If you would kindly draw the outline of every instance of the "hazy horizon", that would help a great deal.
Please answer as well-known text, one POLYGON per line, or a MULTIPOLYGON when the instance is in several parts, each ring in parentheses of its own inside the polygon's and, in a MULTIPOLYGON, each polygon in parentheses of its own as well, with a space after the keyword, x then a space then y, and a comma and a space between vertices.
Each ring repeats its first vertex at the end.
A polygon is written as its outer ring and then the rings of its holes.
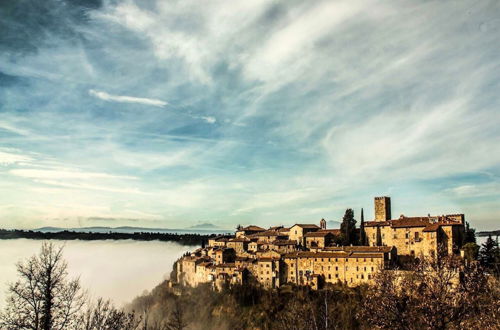
MULTIPOLYGON (((88 291, 92 298, 102 297, 106 299, 111 299, 115 305, 119 307, 124 304, 129 303, 136 297, 152 289, 170 276, 173 264, 182 254, 196 247, 180 245, 174 242, 118 240, 94 241, 82 241, 78 240, 62 241, 55 241, 51 241, 57 247, 64 246, 64 258, 67 262, 69 278, 79 277, 83 289, 88 291)), ((34 254, 38 254, 43 240, 14 239, 12 240, 0 240, 0 273, 2 277, 0 284, 0 311, 4 306, 8 283, 13 282, 19 278, 15 268, 17 262, 26 260, 34 254)))
POLYGON ((373 196, 391 196, 393 219, 400 215, 419 216, 464 213, 471 226, 479 230, 498 229, 500 210, 500 97, 500 1, 286 1, 209 1, 132 1, 84 0, 76 2, 49 0, 45 1, 3 1, 0 8, 0 227, 25 229, 43 227, 130 226, 164 228, 184 228, 207 222, 229 229, 239 224, 254 224, 265 227, 278 224, 317 223, 322 218, 339 222, 346 208, 353 208, 357 220, 363 207, 366 221, 373 219, 373 196))

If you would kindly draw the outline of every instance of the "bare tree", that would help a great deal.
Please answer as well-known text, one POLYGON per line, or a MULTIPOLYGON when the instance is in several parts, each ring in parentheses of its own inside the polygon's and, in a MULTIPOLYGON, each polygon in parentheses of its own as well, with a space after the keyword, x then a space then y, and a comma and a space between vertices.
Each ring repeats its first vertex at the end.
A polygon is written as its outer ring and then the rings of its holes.
POLYGON ((187 325, 187 323, 185 319, 183 307, 181 306, 181 302, 177 298, 174 303, 173 309, 170 316, 169 320, 167 324, 167 328, 170 330, 183 330, 187 325))
POLYGON ((67 265, 62 256, 63 247, 57 248, 50 243, 43 243, 39 254, 33 256, 24 262, 18 262, 17 269, 20 279, 16 282, 9 285, 7 303, 4 312, 0 314, 0 328, 11 329, 18 329, 51 330, 66 329, 74 327, 78 318, 78 314, 84 304, 84 296, 78 279, 67 280, 67 265))
POLYGON ((491 315, 498 315, 498 308, 492 306, 498 306, 498 293, 490 294, 489 286, 487 277, 477 263, 466 265, 459 259, 452 256, 448 256, 434 260, 424 260, 414 266, 411 271, 383 271, 376 278, 375 284, 365 299, 364 307, 360 313, 360 317, 372 326, 385 329, 437 329, 460 328, 465 324, 470 324, 470 320, 481 320, 485 324, 489 322, 489 329, 494 321, 491 315))
POLYGON ((140 323, 140 319, 137 319, 133 313, 127 313, 122 310, 119 310, 114 307, 109 300, 104 300, 100 297, 95 304, 89 305, 87 309, 80 317, 77 328, 79 330, 133 330, 138 329, 140 323))

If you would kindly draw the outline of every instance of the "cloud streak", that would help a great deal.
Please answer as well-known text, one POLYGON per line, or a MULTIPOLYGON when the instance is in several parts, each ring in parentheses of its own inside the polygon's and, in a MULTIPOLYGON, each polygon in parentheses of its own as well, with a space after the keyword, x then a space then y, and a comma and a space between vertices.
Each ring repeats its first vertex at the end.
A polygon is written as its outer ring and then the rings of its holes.
POLYGON ((136 97, 121 95, 116 95, 108 94, 107 92, 90 89, 88 94, 102 100, 123 103, 133 103, 138 104, 149 105, 157 107, 165 107, 168 103, 164 101, 157 99, 146 98, 136 97))

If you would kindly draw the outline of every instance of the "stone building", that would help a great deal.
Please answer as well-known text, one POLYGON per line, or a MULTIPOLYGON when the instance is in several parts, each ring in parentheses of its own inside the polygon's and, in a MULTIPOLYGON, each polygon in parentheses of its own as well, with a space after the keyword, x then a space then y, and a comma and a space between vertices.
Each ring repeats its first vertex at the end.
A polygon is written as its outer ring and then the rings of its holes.
POLYGON ((363 223, 368 245, 373 246, 394 246, 397 250, 398 255, 414 257, 432 257, 441 254, 459 254, 464 233, 464 226, 465 220, 463 214, 457 214, 437 216, 409 217, 402 215, 397 219, 391 220, 386 218, 391 214, 389 197, 375 197, 375 220, 363 223))
POLYGON ((389 197, 376 197, 374 201, 375 207, 375 217, 373 221, 363 222, 362 230, 366 238, 367 246, 336 246, 335 237, 341 234, 339 229, 326 229, 326 220, 322 219, 319 224, 296 224, 289 228, 277 226, 266 229, 256 226, 239 227, 234 236, 221 236, 210 239, 207 247, 201 248, 179 259, 177 263, 177 280, 181 285, 193 286, 208 283, 219 289, 226 285, 245 283, 252 277, 264 287, 272 289, 285 285, 308 285, 314 289, 320 289, 327 285, 339 282, 352 286, 372 282, 375 274, 380 270, 393 268, 397 263, 405 265, 401 260, 406 258, 438 256, 442 254, 458 253, 463 238, 465 221, 463 213, 438 216, 411 217, 401 216, 397 219, 391 219, 391 203, 389 197))
POLYGON ((289 239, 292 240, 296 241, 298 245, 305 246, 306 244, 305 240, 305 236, 307 233, 314 232, 320 230, 320 229, 321 228, 314 224, 296 224, 291 227, 290 226, 289 235, 289 239))
POLYGON ((293 283, 299 285, 304 285, 311 280, 311 276, 317 276, 319 281, 317 286, 321 287, 325 283, 331 283, 342 282, 351 285, 357 285, 372 281, 375 273, 390 266, 390 262, 386 252, 359 253, 339 252, 310 252, 305 251, 283 255, 283 278, 285 283, 293 283))
POLYGON ((305 241, 305 246, 310 249, 311 248, 323 248, 328 246, 332 244, 334 236, 331 232, 325 231, 318 231, 314 232, 310 232, 304 235, 305 241))

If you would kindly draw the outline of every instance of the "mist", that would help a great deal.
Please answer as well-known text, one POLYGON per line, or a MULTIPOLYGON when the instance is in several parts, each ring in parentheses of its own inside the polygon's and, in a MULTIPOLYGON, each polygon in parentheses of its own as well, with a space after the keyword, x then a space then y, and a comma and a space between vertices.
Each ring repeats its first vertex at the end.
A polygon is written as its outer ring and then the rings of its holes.
MULTIPOLYGON (((64 258, 68 264, 69 278, 79 277, 83 288, 88 290, 89 294, 94 298, 101 297, 112 300, 117 306, 122 306, 144 292, 153 288, 170 275, 174 261, 185 252, 195 247, 183 246, 173 242, 147 241, 149 242, 127 240, 113 241, 76 241, 52 241, 57 246, 64 245, 64 258)), ((6 291, 9 283, 17 280, 16 263, 38 253, 43 241, 23 239, 0 240, 0 302, 0 309, 5 306, 6 291)))

